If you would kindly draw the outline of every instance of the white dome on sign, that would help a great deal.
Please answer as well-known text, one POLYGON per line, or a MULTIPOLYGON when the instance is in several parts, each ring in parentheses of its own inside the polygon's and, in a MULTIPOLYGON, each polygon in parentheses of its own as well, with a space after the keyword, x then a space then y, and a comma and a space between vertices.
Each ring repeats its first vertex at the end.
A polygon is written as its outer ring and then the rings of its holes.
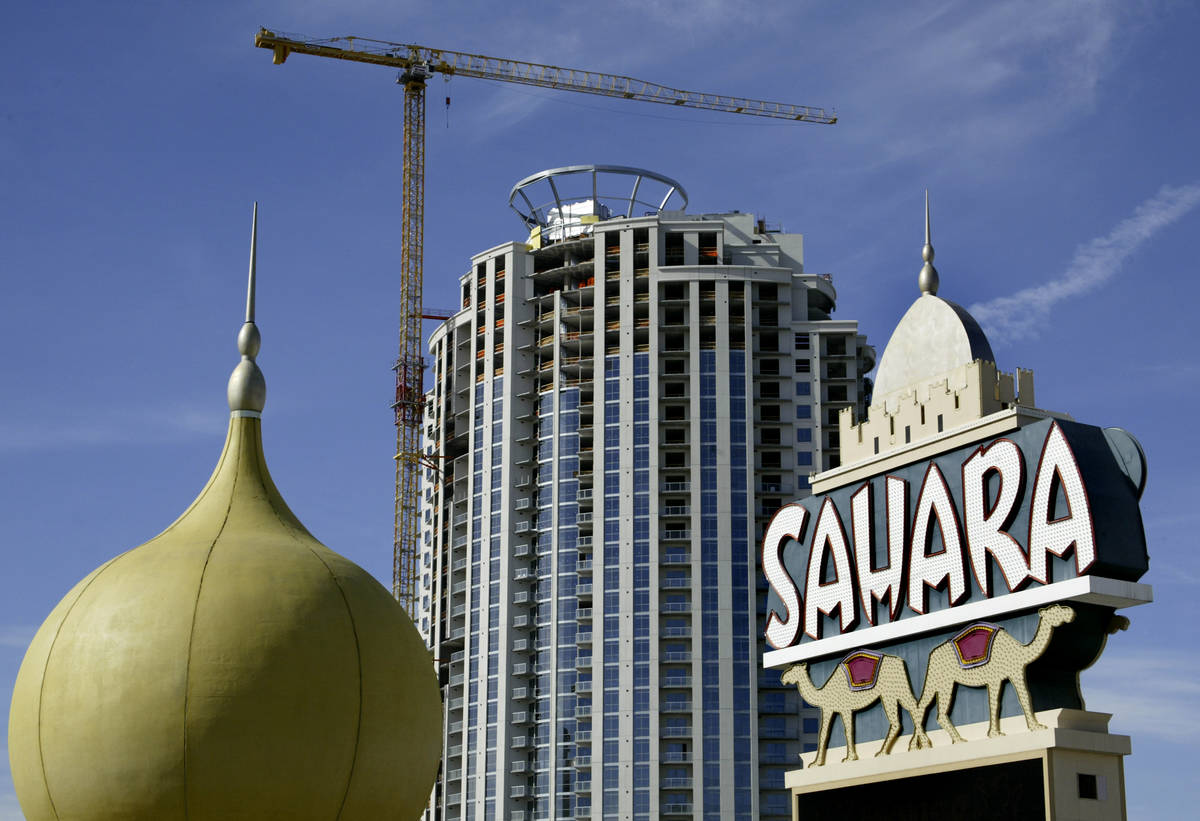
POLYGON ((962 306, 936 296, 940 278, 932 264, 934 253, 930 238, 928 193, 926 199, 926 237, 923 255, 925 262, 919 277, 919 283, 922 293, 900 320, 885 349, 876 375, 873 405, 878 405, 891 394, 929 382, 961 366, 980 360, 994 363, 995 359, 986 335, 976 320, 962 306))

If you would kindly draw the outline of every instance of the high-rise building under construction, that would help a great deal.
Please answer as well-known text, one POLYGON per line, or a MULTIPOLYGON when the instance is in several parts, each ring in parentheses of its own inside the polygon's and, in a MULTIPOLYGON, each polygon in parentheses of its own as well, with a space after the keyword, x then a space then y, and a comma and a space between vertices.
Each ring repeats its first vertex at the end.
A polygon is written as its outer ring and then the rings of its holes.
POLYGON ((441 672, 445 710, 445 757, 428 816, 439 819, 791 818, 781 775, 815 739, 815 719, 773 671, 760 671, 765 586, 757 566, 759 537, 776 508, 807 492, 809 474, 838 464, 837 410, 865 408, 874 356, 853 321, 830 319, 836 295, 829 277, 803 273, 801 235, 780 233, 744 213, 688 215, 684 189, 663 175, 617 166, 572 166, 534 175, 515 185, 509 201, 531 231, 527 242, 508 242, 477 254, 461 282, 461 309, 431 336, 432 386, 426 401, 420 624, 441 672))

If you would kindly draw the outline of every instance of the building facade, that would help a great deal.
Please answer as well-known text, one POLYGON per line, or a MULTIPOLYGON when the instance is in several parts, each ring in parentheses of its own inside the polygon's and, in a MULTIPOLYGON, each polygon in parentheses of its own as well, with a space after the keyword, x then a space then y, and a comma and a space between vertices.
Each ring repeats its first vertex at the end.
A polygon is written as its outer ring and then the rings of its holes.
POLYGON ((815 713, 802 712, 798 694, 760 666, 766 588, 757 565, 761 533, 777 507, 807 492, 809 474, 838 465, 837 413, 866 407, 874 355, 852 321, 830 319, 836 295, 829 277, 803 273, 801 236, 769 230, 747 213, 687 215, 684 189, 668 178, 635 169, 578 165, 534 175, 514 187, 510 202, 531 231, 528 242, 508 242, 475 255, 461 282, 462 309, 431 336, 432 382, 426 402, 421 629, 439 665, 445 706, 445 757, 428 815, 436 819, 669 818, 748 819, 791 817, 783 776, 815 734, 815 713))

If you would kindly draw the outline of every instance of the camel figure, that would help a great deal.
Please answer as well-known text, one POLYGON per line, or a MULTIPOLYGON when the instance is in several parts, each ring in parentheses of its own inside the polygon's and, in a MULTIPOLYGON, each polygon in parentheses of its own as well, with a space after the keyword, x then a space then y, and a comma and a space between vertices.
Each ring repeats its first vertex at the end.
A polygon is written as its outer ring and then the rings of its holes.
POLYGON ((908 748, 931 746, 931 742, 917 718, 917 703, 912 691, 904 659, 895 656, 859 650, 844 658, 820 689, 815 688, 809 676, 807 663, 798 663, 787 669, 780 678, 783 684, 795 684, 804 701, 821 708, 821 722, 817 755, 812 766, 824 765, 834 715, 841 716, 847 743, 847 753, 843 761, 857 760, 854 732, 854 714, 880 700, 889 722, 889 731, 877 755, 889 753, 901 729, 899 707, 903 706, 913 718, 916 730, 908 748))
POLYGON ((1003 682, 1007 679, 1015 690, 1029 729, 1046 729, 1035 718, 1025 676, 1026 667, 1041 656, 1050 641, 1054 628, 1075 619, 1075 613, 1068 605, 1054 604, 1040 609, 1038 630, 1029 644, 1022 645, 1001 627, 986 623, 972 624, 955 636, 931 651, 920 701, 913 719, 923 727, 926 714, 934 699, 938 702, 937 720, 955 744, 964 740, 951 722, 949 715, 956 685, 987 687, 989 702, 989 738, 1002 735, 999 722, 1000 695, 1003 682))

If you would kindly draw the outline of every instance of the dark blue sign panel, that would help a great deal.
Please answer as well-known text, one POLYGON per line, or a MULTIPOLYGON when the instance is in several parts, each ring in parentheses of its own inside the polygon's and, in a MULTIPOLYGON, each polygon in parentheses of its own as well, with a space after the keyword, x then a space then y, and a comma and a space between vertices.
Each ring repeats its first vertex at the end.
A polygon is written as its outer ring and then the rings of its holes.
POLYGON ((1134 582, 1148 570, 1148 560, 1138 500, 1144 481, 1144 462, 1134 440, 1123 432, 1049 418, 1023 427, 1001 438, 948 452, 781 508, 769 526, 763 541, 763 566, 769 585, 766 637, 772 648, 781 649, 1087 575, 1134 582))

